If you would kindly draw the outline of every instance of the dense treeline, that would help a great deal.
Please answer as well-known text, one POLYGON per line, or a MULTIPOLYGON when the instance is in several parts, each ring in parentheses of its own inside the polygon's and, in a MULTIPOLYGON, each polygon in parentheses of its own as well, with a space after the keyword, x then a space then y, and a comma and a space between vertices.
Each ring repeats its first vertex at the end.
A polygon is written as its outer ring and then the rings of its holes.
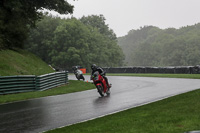
POLYGON ((84 67, 89 68, 91 64, 95 63, 101 66, 121 66, 123 63, 124 56, 121 48, 117 44, 117 37, 109 27, 105 23, 105 18, 101 15, 99 16, 94 15, 86 17, 85 16, 79 19, 74 18, 62 19, 58 17, 44 16, 44 18, 36 24, 37 28, 32 30, 28 39, 26 42, 25 48, 34 53, 40 57, 46 62, 58 68, 70 69, 73 65, 80 65, 84 67))
POLYGON ((136 30, 132 30, 125 36, 118 38, 118 43, 123 50, 124 54, 125 53, 127 65, 132 66, 182 66, 195 65, 200 64, 200 24, 196 24, 192 26, 183 27, 179 29, 172 28, 164 29, 164 30, 157 28, 159 27, 149 26, 141 27, 140 29, 136 30))
POLYGON ((41 19, 42 15, 42 13, 38 11, 44 8, 50 10, 54 10, 62 14, 66 14, 74 12, 73 11, 73 6, 69 4, 66 0, 16 0, 0 0, 0 50, 3 49, 10 49, 14 47, 23 48, 25 39, 28 37, 29 30, 34 27, 37 20, 41 19))

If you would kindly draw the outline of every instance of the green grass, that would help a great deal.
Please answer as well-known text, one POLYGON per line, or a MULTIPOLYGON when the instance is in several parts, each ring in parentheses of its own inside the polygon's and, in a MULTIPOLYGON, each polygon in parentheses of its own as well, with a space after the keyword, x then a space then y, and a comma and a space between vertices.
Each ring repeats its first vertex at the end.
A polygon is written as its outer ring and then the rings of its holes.
POLYGON ((46 133, 183 133, 187 131, 200 130, 200 90, 196 90, 191 92, 179 95, 169 98, 156 102, 131 109, 114 114, 100 118, 77 124, 49 131, 46 133))
POLYGON ((16 50, 1 50, 0 53, 0 76, 4 76, 19 75, 40 75, 48 73, 54 72, 48 65, 39 58, 33 54, 24 50, 18 49, 14 49, 16 50))
POLYGON ((55 95, 65 94, 69 93, 82 91, 86 90, 93 89, 95 88, 94 84, 89 83, 81 81, 79 81, 69 80, 69 84, 68 84, 58 87, 51 89, 49 89, 45 91, 39 91, 23 93, 14 94, 4 95, 0 95, 0 104, 5 103, 24 100, 30 99, 43 97, 55 95))

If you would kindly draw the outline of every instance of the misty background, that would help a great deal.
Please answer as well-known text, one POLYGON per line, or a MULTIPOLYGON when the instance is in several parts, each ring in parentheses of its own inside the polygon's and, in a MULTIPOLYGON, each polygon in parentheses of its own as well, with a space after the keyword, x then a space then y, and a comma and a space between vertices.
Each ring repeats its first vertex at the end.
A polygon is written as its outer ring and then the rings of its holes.
POLYGON ((74 11, 72 15, 66 15, 69 16, 73 16, 79 18, 83 16, 94 15, 98 15, 103 14, 106 19, 106 24, 108 24, 111 29, 113 29, 117 36, 118 37, 126 35, 130 30, 134 29, 138 29, 144 26, 150 25, 158 27, 162 29, 174 27, 172 28, 180 28, 184 26, 190 25, 194 25, 200 21, 200 16, 199 14, 200 10, 199 6, 200 2, 199 0, 122 0, 124 1, 118 0, 69 0, 70 3, 74 5, 74 11))

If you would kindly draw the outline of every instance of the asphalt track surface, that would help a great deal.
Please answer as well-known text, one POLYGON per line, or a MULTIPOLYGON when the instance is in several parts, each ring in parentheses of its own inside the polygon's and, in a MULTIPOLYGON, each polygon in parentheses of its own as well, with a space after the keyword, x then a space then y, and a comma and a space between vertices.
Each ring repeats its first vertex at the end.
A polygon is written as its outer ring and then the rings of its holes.
MULTIPOLYGON (((5 133, 34 133, 41 132, 64 126, 73 124, 95 118, 118 112, 124 110, 156 101, 172 96, 182 93, 194 90, 200 88, 200 79, 188 79, 166 78, 159 78, 137 77, 108 76, 109 82, 112 83, 111 93, 110 96, 100 97, 96 89, 80 92, 56 96, 52 96, 30 100, 5 104, 0 105, 0 132, 5 133)), ((69 75, 69 79, 75 79, 74 75, 69 75)), ((89 80, 89 76, 85 76, 86 80, 89 80)))

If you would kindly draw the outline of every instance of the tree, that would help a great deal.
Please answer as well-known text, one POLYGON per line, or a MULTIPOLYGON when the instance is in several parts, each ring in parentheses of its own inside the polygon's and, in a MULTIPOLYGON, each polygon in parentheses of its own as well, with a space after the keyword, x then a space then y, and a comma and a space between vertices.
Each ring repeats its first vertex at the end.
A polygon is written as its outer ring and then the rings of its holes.
POLYGON ((30 29, 30 28, 35 27, 35 25, 36 21, 40 19, 42 15, 42 13, 37 10, 45 8, 50 10, 54 10, 62 14, 72 13, 73 11, 73 6, 68 3, 67 1, 63 0, 12 0, 1 0, 0 3, 0 40, 1 46, 0 44, 0 49, 5 48, 9 48, 16 47, 23 48, 23 43, 27 36, 30 29))
POLYGON ((179 29, 170 28, 162 30, 156 27, 150 26, 146 27, 141 27, 141 29, 137 30, 131 30, 126 36, 118 38, 118 43, 123 50, 126 56, 126 60, 128 65, 141 66, 174 66, 191 65, 195 65, 200 64, 200 59, 198 58, 200 55, 199 50, 200 52, 200 23, 192 26, 189 26, 183 27, 179 29))
POLYGON ((42 20, 37 22, 36 27, 31 30, 30 31, 28 39, 25 42, 26 45, 24 46, 25 48, 26 49, 32 52, 38 56, 43 60, 48 63, 52 62, 51 61, 50 57, 49 59, 50 54, 55 54, 55 50, 53 48, 53 44, 55 43, 54 38, 54 32, 59 24, 63 22, 62 21, 60 18, 56 18, 56 19, 51 16, 44 16, 42 20))
POLYGON ((44 19, 37 23, 37 28, 30 31, 30 36, 26 42, 26 49, 36 54, 40 57, 46 62, 53 65, 54 67, 67 69, 71 69, 72 66, 76 65, 80 65, 90 69, 90 64, 96 64, 102 66, 119 66, 123 64, 123 59, 124 57, 121 48, 117 45, 116 40, 113 40, 103 34, 100 33, 98 29, 90 25, 86 25, 79 20, 75 18, 66 19, 62 19, 49 16, 45 16, 44 19))
POLYGON ((111 28, 110 30, 109 27, 109 26, 105 24, 105 20, 106 20, 104 16, 102 15, 96 16, 98 15, 92 15, 90 16, 85 17, 84 15, 80 20, 80 21, 86 25, 92 26, 93 28, 97 28, 100 33, 104 35, 113 40, 116 40, 117 39, 116 35, 111 28))

